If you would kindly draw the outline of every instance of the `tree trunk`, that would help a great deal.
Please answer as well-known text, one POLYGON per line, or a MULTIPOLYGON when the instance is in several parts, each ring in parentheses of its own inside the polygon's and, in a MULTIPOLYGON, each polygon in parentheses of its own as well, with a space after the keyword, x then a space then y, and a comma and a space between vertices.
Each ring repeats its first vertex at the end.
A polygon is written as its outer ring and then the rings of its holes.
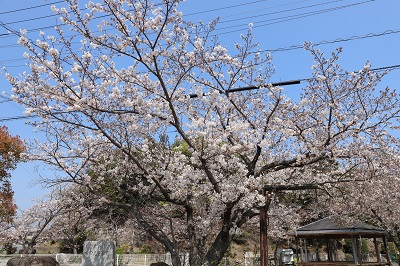
POLYGON ((175 243, 174 243, 165 235, 159 230, 150 223, 144 219, 137 204, 136 203, 132 205, 132 210, 137 222, 138 222, 139 226, 151 236, 165 247, 166 250, 171 253, 171 258, 173 266, 182 266, 180 259, 179 249, 178 248, 175 243))
POLYGON ((35 251, 34 247, 36 243, 34 242, 25 241, 25 243, 23 245, 22 252, 25 254, 34 254, 36 253, 36 249, 35 251))
POLYGON ((180 255, 179 253, 175 252, 170 252, 171 256, 171 261, 173 266, 185 266, 185 261, 181 262, 180 255))
POLYGON ((191 206, 185 206, 187 215, 187 229, 189 241, 189 265, 198 266, 202 265, 203 261, 203 253, 199 248, 200 243, 198 242, 201 241, 197 239, 194 222, 193 219, 193 210, 191 206))
POLYGON ((221 230, 216 239, 213 245, 210 249, 206 256, 206 263, 208 264, 204 264, 202 265, 213 266, 217 266, 218 264, 223 258, 226 252, 229 247, 230 241, 229 229, 225 229, 221 230))
POLYGON ((223 217, 223 225, 214 242, 208 251, 204 261, 207 263, 202 265, 213 266, 217 266, 218 264, 223 258, 231 242, 231 238, 230 231, 233 225, 232 222, 232 214, 233 204, 228 204, 224 212, 223 217))

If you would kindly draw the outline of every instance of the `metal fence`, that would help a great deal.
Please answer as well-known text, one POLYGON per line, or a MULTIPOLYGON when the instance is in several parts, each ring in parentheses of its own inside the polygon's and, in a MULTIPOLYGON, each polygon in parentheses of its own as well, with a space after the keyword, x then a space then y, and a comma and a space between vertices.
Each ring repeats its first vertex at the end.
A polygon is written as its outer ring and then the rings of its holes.
POLYGON ((152 263, 157 262, 164 262, 172 266, 171 262, 171 258, 170 254, 123 254, 121 255, 117 255, 116 258, 116 266, 148 266, 152 263))

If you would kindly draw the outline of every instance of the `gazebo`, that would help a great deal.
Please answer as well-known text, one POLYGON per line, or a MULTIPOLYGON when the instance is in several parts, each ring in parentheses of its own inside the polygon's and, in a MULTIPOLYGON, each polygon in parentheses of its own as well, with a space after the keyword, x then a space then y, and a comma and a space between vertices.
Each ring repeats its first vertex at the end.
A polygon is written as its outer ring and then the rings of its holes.
POLYGON ((345 219, 335 219, 332 217, 328 217, 309 224, 288 233, 289 236, 295 237, 298 243, 302 242, 303 246, 299 248, 301 251, 301 256, 297 252, 298 264, 296 265, 303 266, 332 265, 339 266, 368 265, 372 266, 385 265, 391 265, 390 260, 390 256, 388 252, 386 237, 386 232, 382 229, 376 227, 359 221, 348 223, 343 222, 345 219), (337 241, 342 239, 350 239, 352 247, 351 248, 353 253, 351 260, 339 260, 337 256, 337 241), (361 239, 371 239, 374 245, 376 257, 376 261, 372 262, 363 260, 361 249, 361 239), (308 248, 308 244, 312 241, 318 241, 323 244, 326 250, 326 258, 322 261, 318 261, 310 255, 308 248), (382 260, 377 243, 381 238, 386 255, 382 260))

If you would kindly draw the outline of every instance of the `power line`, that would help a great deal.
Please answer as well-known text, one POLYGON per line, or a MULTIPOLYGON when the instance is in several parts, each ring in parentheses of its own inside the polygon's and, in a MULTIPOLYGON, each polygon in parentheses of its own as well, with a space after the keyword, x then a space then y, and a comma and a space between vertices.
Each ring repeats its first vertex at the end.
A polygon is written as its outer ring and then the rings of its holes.
MULTIPOLYGON (((258 86, 247 86, 249 87, 244 87, 229 89, 225 90, 220 92, 220 94, 247 91, 258 89, 261 88, 258 86)), ((271 86, 275 87, 291 85, 300 84, 301 82, 301 80, 294 80, 290 81, 280 82, 275 83, 271 83, 271 86)), ((195 94, 191 94, 190 93, 189 98, 196 98, 200 96, 196 94, 195 94)), ((204 96, 207 94, 203 93, 203 97, 204 96)))
MULTIPOLYGON (((189 16, 199 14, 206 13, 219 10, 223 10, 246 5, 253 4, 260 2, 264 2, 267 0, 257 0, 259 1, 254 1, 235 5, 227 6, 221 8, 205 10, 206 11, 197 12, 185 15, 185 16, 189 16)), ((8 25, 13 24, 30 21, 35 20, 52 17, 57 16, 57 14, 52 14, 52 15, 30 18, 22 20, 4 23, 8 25)), ((28 10, 32 8, 47 6, 49 6, 52 4, 62 3, 65 1, 57 1, 59 2, 48 3, 50 4, 45 4, 28 8, 19 9, 17 10, 13 10, 1 13, 0 14, 6 14, 15 12, 19 11, 28 10)), ((51 26, 43 27, 31 29, 28 30, 31 31, 36 31, 49 28, 52 28, 58 25, 53 25, 51 26)), ((11 34, 9 31, 8 33, 0 34, 0 36, 7 36, 11 34)), ((103 15, 103 16, 96 17, 99 18, 106 17, 112 15, 103 15)), ((87 8, 82 8, 79 10, 83 11, 88 9, 87 8)))
MULTIPOLYGON (((285 86, 301 84, 301 82, 308 81, 312 80, 314 78, 302 78, 304 79, 300 79, 287 81, 272 83, 270 84, 273 86, 285 86)), ((16 116, 12 117, 0 118, 0 122, 3 122, 17 120, 21 120, 39 117, 38 115, 26 115, 22 116, 16 116)), ((249 86, 247 87, 242 87, 230 89, 220 93, 231 93, 258 89, 261 87, 257 86, 249 86)), ((397 69, 400 69, 400 64, 396 65, 388 66, 383 67, 370 69, 371 72, 378 72, 397 69)), ((199 96, 196 94, 188 94, 189 98, 196 98, 199 96)), ((67 112, 57 112, 60 113, 69 113, 67 112)))
MULTIPOLYGON (((262 10, 269 10, 279 8, 277 7, 289 6, 300 3, 309 1, 313 1, 311 0, 301 0, 299 1, 282 4, 271 6, 266 7, 262 8, 258 8, 253 10, 248 11, 244 11, 239 13, 228 15, 224 15, 223 18, 227 18, 234 17, 239 15, 250 14, 248 13, 253 14, 256 12, 258 12, 262 10)), ((225 23, 227 21, 220 20, 219 22, 221 23, 225 23)), ((342 0, 336 0, 339 1, 344 1, 342 0)), ((249 17, 253 17, 253 15, 252 16, 249 17)))
POLYGON ((16 120, 23 120, 31 118, 38 117, 38 115, 34 115, 26 116, 28 115, 25 115, 21 116, 16 116, 12 117, 0 118, 0 122, 4 122, 16 120))
POLYGON ((16 13, 17 12, 29 10, 41 7, 48 6, 55 4, 62 3, 66 1, 56 1, 58 2, 53 2, 45 4, 34 6, 18 9, 11 10, 2 12, 0 12, 0 15, 8 14, 12 13, 16 13))
POLYGON ((2 103, 12 102, 13 100, 11 98, 1 95, 0 94, 0 98, 4 99, 0 101, 0 105, 2 103))
POLYGON ((2 100, 4 101, 0 101, 0 104, 5 103, 12 101, 13 100, 2 100))
MULTIPOLYGON (((268 0, 256 0, 258 1, 253 1, 234 5, 226 6, 220 8, 210 9, 202 11, 186 14, 183 16, 190 16, 207 13, 211 13, 211 12, 223 10, 230 9, 243 6, 255 4, 261 2, 265 2, 268 0)), ((63 0, 62 1, 58 1, 40 5, 17 9, 1 12, 0 11, 0 15, 9 14, 24 11, 42 7, 54 5, 54 4, 65 3, 65 1, 63 0)), ((36 20, 40 18, 46 18, 44 17, 35 17, 37 18, 32 18, 26 20, 36 20)), ((82 8, 81 10, 86 10, 86 8, 82 8)), ((13 23, 18 23, 16 22, 10 22, 13 23)), ((303 1, 298 1, 301 2, 303 1)))
POLYGON ((7 22, 7 25, 15 24, 25 22, 42 19, 47 18, 53 17, 58 18, 58 15, 56 14, 50 14, 52 15, 40 16, 42 17, 29 18, 21 20, 9 22, 7 22))
MULTIPOLYGON (((320 6, 333 3, 344 1, 345 0, 336 0, 332 1, 326 2, 301 7, 293 8, 279 11, 271 12, 265 14, 259 15, 254 15, 241 18, 232 19, 228 20, 222 20, 218 22, 221 24, 231 22, 235 22, 241 20, 253 18, 258 18, 261 16, 265 16, 274 15, 282 13, 286 13, 292 11, 304 9, 312 7, 320 6)), ((283 5, 278 5, 281 6, 285 6, 283 5)))
MULTIPOLYGON (((329 10, 322 10, 310 12, 303 14, 292 15, 290 19, 283 20, 279 17, 280 21, 263 25, 258 25, 253 27, 260 27, 269 25, 288 21, 302 18, 310 16, 337 10, 345 8, 350 7, 364 3, 376 1, 374 0, 370 0, 368 1, 360 2, 344 6, 336 7, 332 8, 329 10)), ((191 13, 184 16, 189 16, 197 14, 208 13, 214 11, 222 10, 253 4, 260 2, 264 2, 266 0, 259 0, 235 5, 227 6, 221 8, 211 9, 199 12, 191 13)), ((295 10, 308 8, 321 5, 343 1, 344 0, 333 0, 333 1, 302 7, 292 9, 288 9, 276 12, 269 13, 258 16, 258 17, 271 15, 295 10)), ((47 16, 31 18, 13 22, 3 23, 5 25, 16 24, 14 23, 23 22, 56 16, 57 15, 49 15, 47 16)), ((38 31, 46 29, 53 28, 59 25, 52 25, 50 26, 28 29, 28 31, 38 31)), ((247 24, 238 25, 215 29, 219 30, 241 26, 247 26, 247 24)), ((225 34, 244 30, 248 29, 241 28, 236 30, 220 33, 221 34, 225 34)), ((0 37, 9 36, 13 33, 9 32, 8 33, 0 34, 0 37)), ((248 17, 242 18, 234 20, 234 21, 246 19, 253 17, 252 15, 248 17)), ((284 4, 286 5, 295 4, 304 1, 299 1, 288 4, 284 4)), ((110 16, 112 15, 104 15, 95 18, 101 18, 110 16)), ((86 10, 86 8, 82 8, 81 11, 86 10)), ((225 23, 223 20, 221 23, 225 23)), ((277 5, 280 6, 285 6, 283 5, 277 5)), ((276 7, 275 5, 271 8, 276 7)), ((267 19, 263 22, 268 21, 267 19)))
MULTIPOLYGON (((340 42, 352 40, 359 39, 374 37, 391 34, 400 32, 397 30, 389 30, 382 33, 373 33, 362 36, 353 36, 349 38, 341 38, 334 40, 322 41, 314 45, 320 45, 324 44, 340 42)), ((295 15, 293 18, 287 19, 291 20, 304 17, 306 16, 318 14, 331 11, 349 7, 356 5, 374 1, 376 0, 368 0, 370 1, 359 2, 354 4, 337 7, 325 10, 310 12, 306 13, 306 15, 302 14, 295 15)), ((264 52, 271 52, 286 51, 295 49, 299 49, 303 48, 303 44, 299 45, 296 45, 288 47, 284 47, 273 49, 268 49, 262 51, 264 52)), ((5 24, 1 22, 1 25, 8 30, 8 34, 15 33, 17 32, 13 30, 5 24)), ((232 8, 235 7, 250 4, 252 4, 263 1, 254 1, 252 2, 237 5, 227 6, 232 8)), ((7 60, 3 61, 3 64, 7 62, 11 62, 19 61, 25 59, 17 59, 13 60, 7 60)), ((291 10, 303 9, 317 5, 311 5, 307 6, 293 9, 288 9, 291 10)), ((332 1, 319 4, 318 5, 326 4, 334 2, 343 1, 341 0, 335 0, 337 1, 332 1)), ((197 12, 202 13, 221 9, 219 8, 217 9, 212 9, 207 11, 197 12)), ((11 68, 26 66, 24 65, 12 66, 7 66, 11 68)), ((219 35, 229 33, 234 31, 219 33, 219 35)), ((277 23, 283 22, 288 20, 281 20, 283 18, 279 18, 281 19, 277 23)), ((49 26, 40 29, 50 28, 54 26, 49 26)), ((257 28, 264 25, 258 25, 257 28)), ((53 2, 55 3, 64 2, 60 1, 58 2, 53 2)), ((8 47, 6 44, 4 48, 8 47)), ((279 11, 279 13, 284 11, 279 11)), ((196 14, 195 12, 191 14, 196 14)), ((269 24, 274 24, 273 22, 269 24)), ((230 26, 226 28, 231 28, 230 26)))
MULTIPOLYGON (((280 23, 299 19, 322 14, 347 8, 372 2, 377 1, 375 0, 366 0, 368 1, 359 2, 352 4, 347 5, 343 5, 338 7, 331 8, 320 10, 298 14, 282 17, 254 22, 253 28, 258 28, 280 23), (259 24, 256 23, 260 23, 267 22, 270 21, 269 23, 259 24)), ((228 34, 230 33, 242 31, 246 30, 248 28, 241 28, 233 30, 222 32, 223 33, 218 33, 218 35, 228 34)), ((239 27, 242 26, 248 26, 248 24, 238 24, 240 25, 229 26, 221 28, 216 29, 216 31, 239 27)))
POLYGON ((8 101, 12 101, 9 97, 2 95, 0 95, 0 98, 2 98, 8 101))
MULTIPOLYGON (((351 41, 364 39, 378 37, 400 33, 400 29, 389 29, 391 30, 387 30, 380 32, 369 33, 361 35, 353 35, 355 36, 337 38, 332 40, 323 40, 312 44, 315 46, 338 43, 347 42, 351 41)), ((264 49, 259 52, 263 53, 268 52, 270 53, 281 52, 289 51, 298 49, 302 49, 304 48, 304 44, 295 44, 297 45, 293 45, 284 47, 280 47, 272 49, 264 49)), ((0 59, 0 62, 4 65, 5 63, 26 60, 23 58, 15 58, 17 59, 12 59, 1 61, 0 59)), ((6 66, 9 68, 23 67, 26 66, 25 64, 23 65, 14 65, 6 66)), ((0 46, 0 49, 4 47, 0 46)))
MULTIPOLYGON (((302 18, 307 16, 319 14, 332 11, 349 7, 369 2, 376 1, 374 0, 370 0, 368 1, 360 2, 349 5, 342 6, 329 9, 321 10, 307 13, 303 14, 299 14, 282 18, 274 19, 268 21, 279 20, 272 23, 262 25, 258 25, 254 26, 254 28, 283 22, 296 19, 302 18)), ((340 1, 344 0, 336 0, 319 4, 313 5, 292 9, 266 14, 268 15, 278 13, 285 12, 293 10, 302 9, 319 5, 321 5, 340 1)), ((7 32, 9 33, 1 34, 0 35, 5 35, 16 34, 16 31, 11 29, 8 25, 15 22, 9 23, 0 23, 0 27, 1 26, 9 31, 7 32)), ((262 1, 253 1, 253 2, 225 7, 226 8, 239 6, 249 4, 251 4, 262 1)), ((52 26, 46 26, 48 27, 43 27, 29 30, 31 31, 40 30, 54 27, 52 26)), ((219 33, 218 35, 225 34, 241 30, 246 30, 244 29, 235 30, 226 32, 219 33)), ((14 47, 17 45, 13 44, 14 45, 8 45, 0 46, 2 48, 14 47)), ((226 28, 238 27, 237 26, 231 26, 217 29, 217 30, 228 29, 226 28)), ((289 49, 295 49, 302 48, 296 45, 289 49)), ((201 13, 212 11, 213 10, 204 11, 200 12, 201 13)), ((280 50, 281 48, 277 48, 273 50, 276 51, 280 50)), ((287 50, 289 48, 282 48, 284 50, 287 50)), ((53 3, 58 3, 57 1, 53 3)), ((195 14, 197 13, 192 13, 195 14)), ((26 21, 28 20, 23 20, 26 21)))
MULTIPOLYGON (((346 42, 356 40, 364 39, 368 38, 379 37, 387 35, 396 34, 400 33, 400 29, 392 29, 390 30, 386 30, 382 32, 370 33, 362 35, 356 35, 349 37, 339 38, 332 40, 323 40, 313 44, 316 46, 337 43, 346 42)), ((299 44, 295 45, 272 49, 264 49, 260 51, 262 52, 280 52, 293 50, 298 49, 302 49, 304 48, 304 44, 299 44)))
POLYGON ((224 7, 212 9, 191 13, 190 13, 184 16, 189 16, 201 14, 208 13, 216 11, 224 10, 233 8, 237 7, 241 7, 247 5, 253 4, 261 2, 266 2, 266 0, 260 0, 256 1, 252 1, 252 2, 238 4, 224 7))

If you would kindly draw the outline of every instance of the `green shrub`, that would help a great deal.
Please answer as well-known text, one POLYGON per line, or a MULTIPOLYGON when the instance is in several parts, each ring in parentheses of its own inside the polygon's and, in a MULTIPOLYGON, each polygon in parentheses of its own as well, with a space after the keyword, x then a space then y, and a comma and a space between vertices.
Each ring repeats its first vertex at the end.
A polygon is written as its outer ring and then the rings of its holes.
POLYGON ((369 250, 368 246, 367 241, 366 239, 362 239, 361 242, 361 254, 369 254, 369 250))
POLYGON ((115 249, 115 253, 117 254, 121 254, 119 255, 124 254, 124 251, 122 247, 116 247, 115 249))
POLYGON ((354 261, 353 255, 352 254, 346 253, 345 256, 345 261, 354 261))

